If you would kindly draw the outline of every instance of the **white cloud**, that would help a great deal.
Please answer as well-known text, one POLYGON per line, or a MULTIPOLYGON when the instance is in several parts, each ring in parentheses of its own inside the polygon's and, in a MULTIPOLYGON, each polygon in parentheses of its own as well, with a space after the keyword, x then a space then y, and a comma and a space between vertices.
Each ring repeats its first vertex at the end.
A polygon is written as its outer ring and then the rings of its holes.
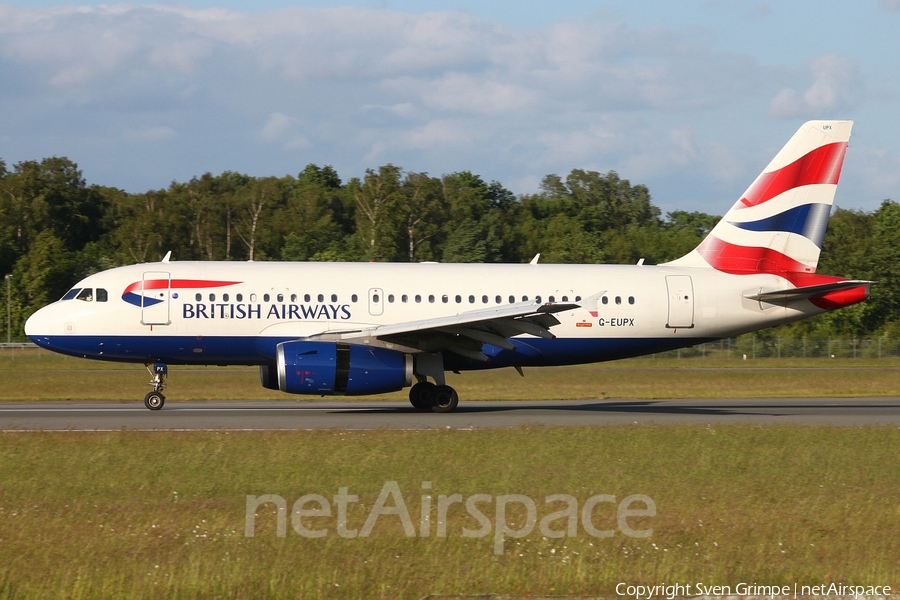
MULTIPOLYGON (((381 161, 437 174, 466 168, 506 183, 530 185, 549 172, 563 173, 573 168, 612 169, 635 181, 696 169, 709 179, 728 178, 735 172, 729 153, 707 141, 721 132, 692 128, 708 109, 725 111, 739 102, 765 102, 776 94, 767 73, 746 55, 720 51, 708 31, 633 27, 600 17, 521 32, 459 12, 412 13, 351 7, 328 9, 291 8, 253 13, 218 9, 197 10, 168 4, 136 7, 123 5, 30 9, 0 4, 0 130, 11 139, 2 147, 26 148, 24 140, 70 140, 76 149, 102 145, 103 141, 148 142, 178 138, 183 160, 170 153, 142 158, 139 185, 122 180, 130 171, 125 159, 101 161, 116 179, 106 182, 132 191, 219 168, 261 174, 296 171, 301 161, 335 165, 346 179, 381 161)), ((840 89, 859 69, 845 59, 826 56, 811 65, 812 80, 804 91, 785 90, 773 109, 779 116, 822 106, 843 107, 853 100, 840 89)))
POLYGON ((177 132, 173 128, 166 126, 159 126, 140 129, 127 129, 123 135, 123 139, 130 142, 152 142, 161 141, 173 138, 177 136, 177 132))
POLYGON ((858 64, 853 60, 831 54, 817 58, 809 65, 813 79, 812 84, 801 93, 792 88, 782 89, 771 102, 770 109, 773 115, 780 118, 788 118, 830 115, 843 110, 849 110, 857 105, 862 95, 863 78, 858 64))
POLYGON ((279 112, 274 112, 269 115, 266 122, 260 131, 258 136, 261 141, 271 143, 280 143, 285 149, 306 148, 311 147, 311 143, 307 137, 301 133, 302 128, 302 124, 300 120, 289 116, 279 112))

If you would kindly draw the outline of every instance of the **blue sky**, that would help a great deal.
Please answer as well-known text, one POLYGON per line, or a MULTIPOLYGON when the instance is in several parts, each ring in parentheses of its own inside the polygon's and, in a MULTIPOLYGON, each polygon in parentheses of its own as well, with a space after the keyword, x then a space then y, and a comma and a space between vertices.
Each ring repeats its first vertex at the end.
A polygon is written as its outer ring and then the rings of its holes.
POLYGON ((848 118, 856 122, 836 203, 842 207, 872 210, 885 198, 900 200, 900 60, 900 0, 756 2, 735 0, 514 2, 510 1, 264 1, 251 3, 209 0, 168 3, 66 3, 38 0, 0 5, 0 157, 10 166, 18 161, 64 154, 79 164, 88 180, 138 193, 207 172, 238 171, 258 176, 296 174, 308 163, 333 165, 345 180, 387 163, 436 175, 467 169, 522 194, 536 191, 542 176, 580 168, 616 172, 635 183, 645 183, 660 208, 723 213, 805 119, 848 118))

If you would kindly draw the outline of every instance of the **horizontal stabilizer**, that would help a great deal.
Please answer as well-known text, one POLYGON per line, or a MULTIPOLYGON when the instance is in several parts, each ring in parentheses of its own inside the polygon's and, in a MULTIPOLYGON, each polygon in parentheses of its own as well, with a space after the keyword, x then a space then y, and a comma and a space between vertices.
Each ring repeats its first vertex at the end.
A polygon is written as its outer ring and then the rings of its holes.
POLYGON ((867 294, 872 281, 860 280, 845 280, 822 284, 767 292, 763 291, 745 294, 746 298, 763 302, 778 304, 789 303, 804 300, 834 292, 865 286, 867 294))

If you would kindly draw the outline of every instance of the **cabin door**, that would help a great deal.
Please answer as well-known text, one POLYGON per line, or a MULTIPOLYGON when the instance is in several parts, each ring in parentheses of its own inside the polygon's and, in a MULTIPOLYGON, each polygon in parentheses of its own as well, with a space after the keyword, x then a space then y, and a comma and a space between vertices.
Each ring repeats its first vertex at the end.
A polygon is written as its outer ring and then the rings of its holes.
POLYGON ((691 277, 687 275, 666 276, 666 282, 668 293, 668 313, 667 328, 693 328, 694 298, 691 277))
POLYGON ((170 325, 170 272, 143 272, 141 299, 141 324, 146 325, 170 325))

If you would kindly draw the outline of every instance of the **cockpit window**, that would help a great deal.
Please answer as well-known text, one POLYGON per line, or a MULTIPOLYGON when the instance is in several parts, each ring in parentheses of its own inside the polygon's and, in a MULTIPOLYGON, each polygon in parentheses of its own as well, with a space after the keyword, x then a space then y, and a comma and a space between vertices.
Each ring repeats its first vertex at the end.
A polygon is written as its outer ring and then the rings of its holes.
POLYGON ((107 302, 108 298, 108 294, 106 290, 102 288, 96 288, 96 302, 107 302))
POLYGON ((77 293, 76 299, 89 302, 93 301, 93 290, 90 288, 86 288, 77 293))
POLYGON ((72 289, 71 289, 63 296, 61 300, 70 300, 75 298, 76 296, 81 290, 80 288, 74 288, 72 289))

